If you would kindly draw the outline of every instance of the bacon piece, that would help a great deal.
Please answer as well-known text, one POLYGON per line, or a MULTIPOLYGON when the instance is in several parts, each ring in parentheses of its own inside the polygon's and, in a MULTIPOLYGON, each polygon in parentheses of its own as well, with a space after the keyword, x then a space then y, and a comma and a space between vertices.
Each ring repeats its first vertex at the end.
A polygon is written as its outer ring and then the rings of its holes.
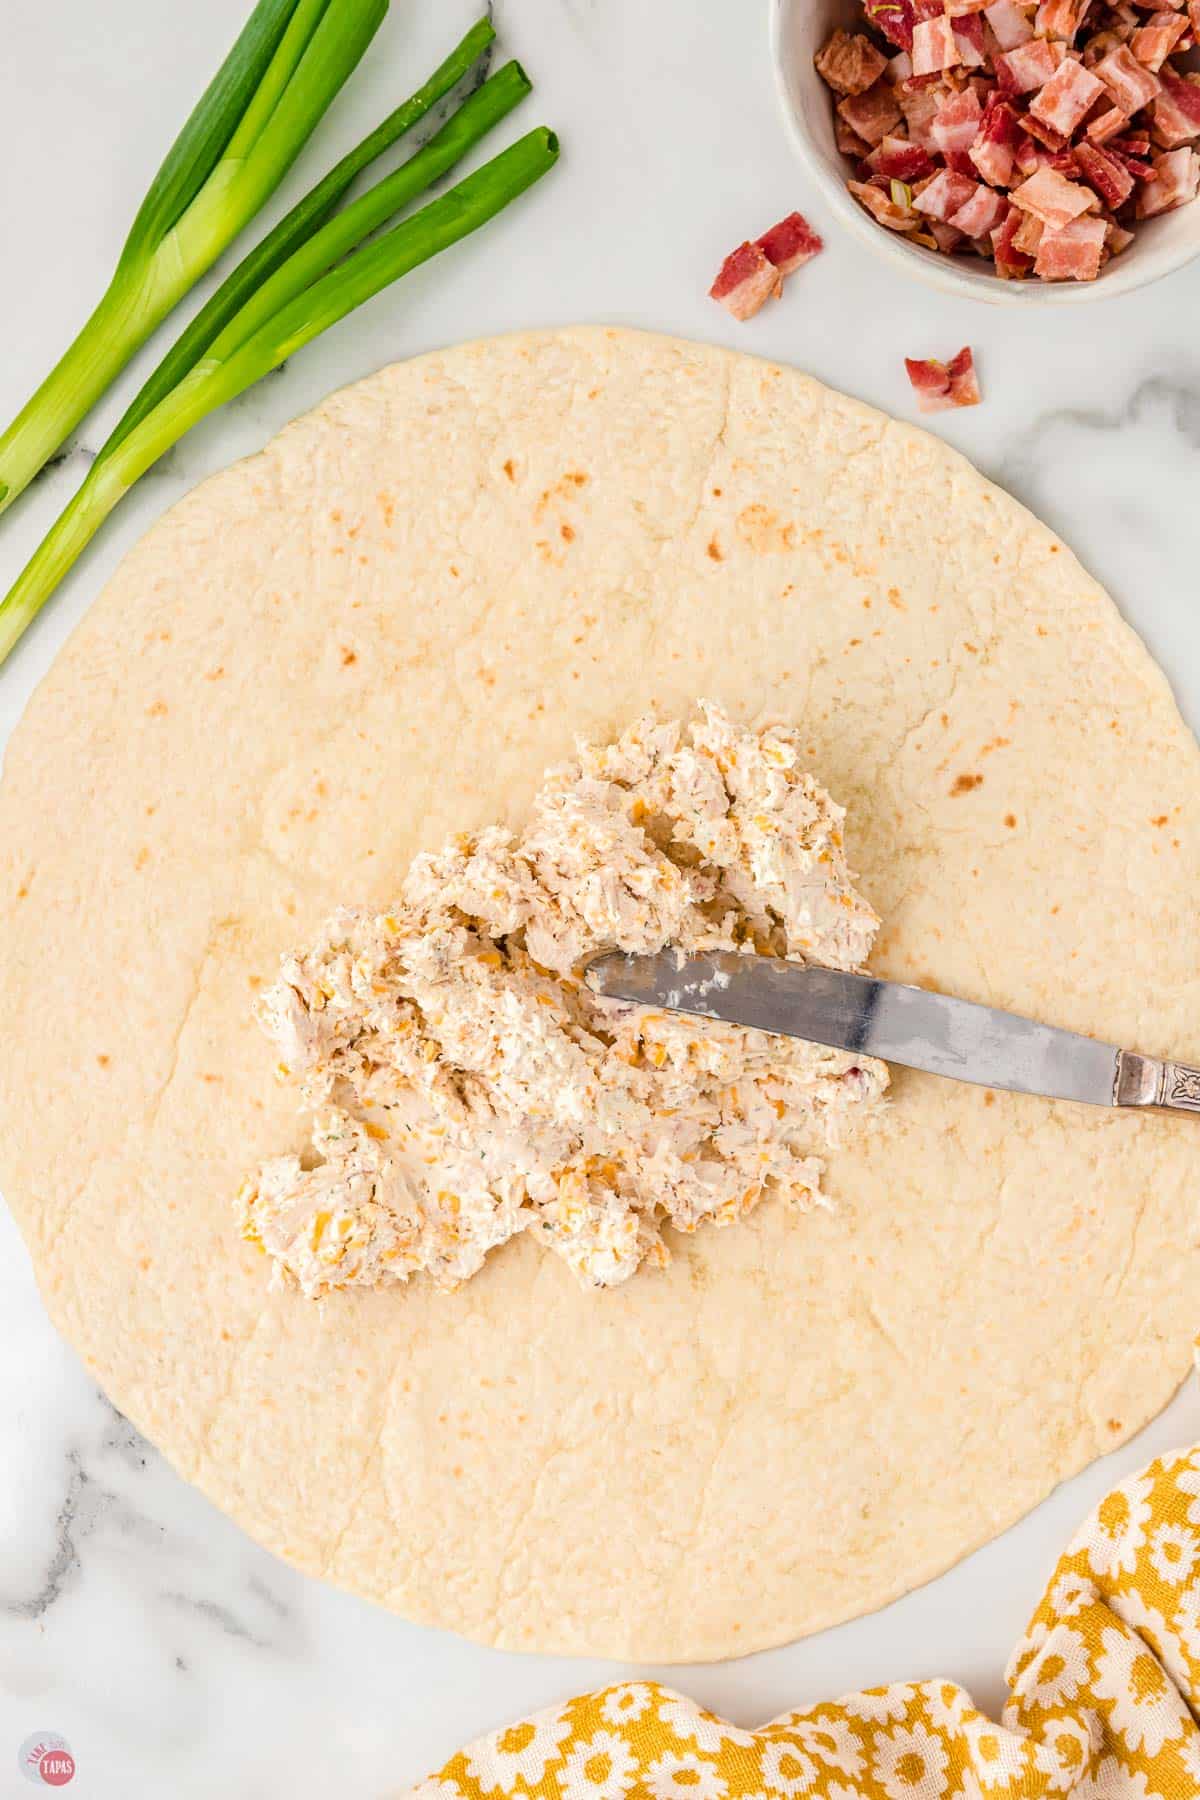
POLYGON ((903 116, 894 89, 885 81, 878 81, 866 92, 845 97, 837 105, 837 112, 858 136, 872 146, 881 142, 883 137, 891 132, 903 116))
POLYGON ((1050 45, 1043 39, 1035 39, 995 58, 995 65, 1001 91, 1011 95, 1023 94, 1042 87, 1054 74, 1057 63, 1050 45))
POLYGON ((1014 240, 1023 223, 1032 219, 1032 215, 1028 215, 1010 203, 1003 221, 990 235, 998 273, 1004 276, 1019 276, 1028 273, 1032 266, 1032 258, 1016 247, 1014 240))
POLYGON ((1007 196, 981 185, 970 199, 948 221, 952 227, 977 240, 986 237, 1005 217, 1008 205, 1007 196))
POLYGON ((1034 273, 1043 280, 1094 280, 1099 273, 1107 229, 1105 222, 1098 218, 1076 218, 1059 230, 1047 229, 1042 235, 1035 258, 1034 273))
POLYGON ((972 88, 968 87, 958 93, 951 93, 942 100, 929 131, 935 146, 945 154, 952 151, 968 151, 974 143, 980 127, 983 111, 977 96, 972 88))
POLYGON ((1135 31, 1129 42, 1131 52, 1137 60, 1153 71, 1159 71, 1166 59, 1176 48, 1189 29, 1189 22, 1185 16, 1169 11, 1154 12, 1145 25, 1135 31))
POLYGON ((1111 256, 1118 255, 1133 242, 1135 234, 1115 221, 1110 221, 1108 225, 1108 234, 1106 242, 1106 248, 1111 256))
POLYGON ((1022 214, 1022 222, 1012 234, 1011 242, 1016 249, 1031 256, 1035 254, 1045 230, 1042 221, 1033 214, 1022 214))
POLYGON ((893 86, 898 85, 912 76, 912 63, 911 56, 906 52, 899 52, 887 63, 886 78, 893 86))
POLYGON ((966 16, 983 12, 990 0, 944 0, 943 9, 946 15, 952 19, 957 20, 966 16))
POLYGON ((1037 146, 1024 130, 1019 130, 1014 148, 1014 156, 1016 171, 1023 176, 1033 175, 1042 165, 1040 153, 1037 146))
POLYGON ((1125 44, 1103 57, 1093 71, 1109 90, 1118 106, 1127 114, 1131 116, 1152 100, 1159 92, 1162 85, 1157 77, 1138 62, 1125 44))
POLYGON ((839 151, 844 155, 859 160, 867 155, 871 147, 854 132, 845 122, 835 114, 834 126, 835 142, 839 151))
POLYGON ((847 186, 852 195, 882 226, 900 232, 914 231, 921 222, 911 208, 898 207, 884 189, 869 183, 850 181, 847 186))
POLYGON ((763 234, 756 242, 756 247, 762 250, 781 276, 786 277, 817 255, 824 247, 824 242, 800 212, 794 211, 763 234))
POLYGON ((1016 114, 1006 103, 1000 102, 985 109, 978 135, 969 153, 973 164, 985 181, 997 187, 1010 185, 1014 170, 1014 148, 1017 132, 1016 114))
POLYGON ((984 68, 987 62, 983 20, 979 15, 974 14, 953 20, 952 29, 961 64, 968 68, 984 68))
POLYGON ((1141 191, 1137 204, 1137 217, 1145 219, 1173 209, 1190 201, 1195 197, 1200 176, 1200 158, 1194 150, 1184 147, 1165 152, 1154 159, 1155 180, 1141 191))
POLYGON ((1091 0, 1041 0, 1036 13, 1036 31, 1039 36, 1063 39, 1069 44, 1073 42, 1089 9, 1091 0))
POLYGON ((840 29, 835 31, 814 59, 816 69, 828 86, 840 95, 850 96, 867 92, 884 73, 888 65, 887 59, 866 36, 859 34, 852 35, 840 29))
POLYGON ((1127 157, 1143 157, 1149 154, 1151 146, 1150 134, 1146 131, 1137 131, 1112 138, 1108 146, 1110 152, 1127 157))
POLYGON ((1068 134, 1061 132, 1041 121, 1034 115, 1027 113, 1021 118, 1024 130, 1053 153, 1064 148, 1069 140, 1068 134))
POLYGON ((1037 216, 1051 230, 1061 230, 1073 219, 1097 207, 1096 197, 1091 191, 1072 182, 1050 168, 1042 167, 1013 191, 1012 198, 1015 204, 1037 216))
POLYGON ((942 170, 922 190, 914 201, 916 210, 934 219, 948 222, 977 192, 979 184, 950 170, 942 170))
POLYGON ((1093 143, 1103 143, 1121 132, 1128 121, 1127 115, 1117 106, 1111 106, 1091 120, 1086 127, 1086 135, 1093 143))
POLYGON ((929 230, 937 248, 947 254, 953 253, 963 242, 963 234, 953 227, 943 221, 930 221, 929 230))
POLYGON ((755 315, 768 299, 782 291, 782 275, 758 244, 745 242, 727 258, 710 291, 710 297, 718 301, 736 319, 744 321, 755 315))
POLYGON ((1080 173, 1080 167, 1074 149, 1068 148, 1060 152, 1053 154, 1044 166, 1071 179, 1077 178, 1080 173))
POLYGON ((918 410, 926 414, 979 404, 981 397, 970 347, 965 347, 947 363, 931 359, 904 359, 910 383, 917 397, 918 410))
POLYGON ((864 0, 864 7, 868 20, 898 49, 908 52, 912 51, 915 10, 912 0, 864 0))
POLYGON ((901 88, 898 92, 899 102, 907 125, 910 140, 927 150, 936 149, 931 133, 932 124, 937 112, 937 96, 927 88, 908 90, 901 88))
POLYGON ((1155 139, 1168 149, 1175 148, 1200 134, 1200 86, 1165 70, 1161 79, 1162 91, 1154 102, 1153 114, 1155 139))
POLYGON ((912 52, 914 76, 931 74, 957 65, 961 59, 951 20, 943 17, 919 22, 914 28, 912 52))
POLYGON ((884 138, 874 155, 878 172, 888 178, 909 182, 919 180, 934 172, 934 165, 926 151, 922 147, 903 138, 889 136, 884 138))
MULTIPOLYGON (((1034 35, 1033 27, 1026 12, 1012 0, 994 0, 985 10, 985 18, 1002 51, 1008 51, 1030 41, 1034 35)), ((1200 6, 1200 0, 1195 1, 1200 6)))
POLYGON ((1082 143, 1075 147, 1075 158, 1082 177, 1108 207, 1115 210, 1127 200, 1134 187, 1134 178, 1119 158, 1094 145, 1082 143))
POLYGON ((1200 0, 1187 0, 1187 10, 1192 30, 1200 38, 1200 0))
POLYGON ((1068 56, 1036 95, 1029 107, 1030 116, 1039 120, 1069 139, 1094 104, 1105 92, 1104 83, 1074 58, 1068 56))

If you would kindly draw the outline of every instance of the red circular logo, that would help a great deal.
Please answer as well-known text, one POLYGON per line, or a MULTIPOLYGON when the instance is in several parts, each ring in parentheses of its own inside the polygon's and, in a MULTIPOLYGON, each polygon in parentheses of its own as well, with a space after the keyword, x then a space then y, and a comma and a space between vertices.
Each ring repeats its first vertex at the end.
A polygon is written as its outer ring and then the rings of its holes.
POLYGON ((45 1751, 38 1762, 38 1771, 44 1784, 61 1787, 72 1781, 76 1771, 74 1760, 69 1750, 62 1748, 50 1748, 45 1751))

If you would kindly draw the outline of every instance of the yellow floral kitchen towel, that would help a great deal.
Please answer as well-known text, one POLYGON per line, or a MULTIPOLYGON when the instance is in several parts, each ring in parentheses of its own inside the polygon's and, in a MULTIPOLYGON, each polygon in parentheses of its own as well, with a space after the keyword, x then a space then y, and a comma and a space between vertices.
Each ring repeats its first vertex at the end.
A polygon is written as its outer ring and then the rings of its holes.
POLYGON ((755 1732, 738 1730, 659 1685, 638 1683, 613 1686, 494 1733, 455 1756, 439 1774, 413 1791, 413 1800, 858 1800, 1179 1800, 1200 1796, 1200 1446, 1160 1460, 1110 1493, 1071 1543, 1006 1673, 1011 1695, 999 1725, 980 1714, 962 1688, 947 1680, 893 1685, 788 1714, 755 1732))

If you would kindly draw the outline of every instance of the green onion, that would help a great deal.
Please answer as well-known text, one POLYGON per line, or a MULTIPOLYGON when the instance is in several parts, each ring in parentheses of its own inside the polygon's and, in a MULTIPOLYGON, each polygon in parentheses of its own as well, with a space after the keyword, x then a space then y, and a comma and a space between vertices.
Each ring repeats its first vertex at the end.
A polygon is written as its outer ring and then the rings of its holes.
POLYGON ((904 212, 911 209, 913 197, 912 187, 899 180, 893 178, 890 182, 890 194, 893 205, 904 212))
POLYGON ((341 160, 234 269, 177 340, 135 398, 104 445, 97 460, 106 456, 178 383, 261 284, 332 216, 359 175, 419 122, 459 83, 495 38, 495 29, 486 17, 475 24, 425 84, 341 160))
MULTIPOLYGON (((325 259, 333 239, 322 240, 357 209, 361 232, 371 231, 370 193, 329 223, 277 272, 279 310, 261 320, 253 303, 237 315, 174 389, 93 467, 83 484, 0 605, 0 659, 1 663, 107 517, 136 481, 196 423, 240 394, 320 334, 408 272, 482 226, 550 170, 558 157, 558 140, 550 130, 539 128, 382 236, 365 244, 331 268, 325 259), (306 287, 298 287, 302 272, 327 269, 306 287), (304 265, 289 275, 293 263, 304 265)), ((499 76, 472 98, 480 100, 499 76)))
POLYGON ((138 211, 108 289, 71 347, 0 440, 0 512, 9 506, 111 384, 131 356, 260 209, 280 183, 332 101, 357 64, 386 14, 388 0, 259 0, 247 25, 178 137, 138 211))

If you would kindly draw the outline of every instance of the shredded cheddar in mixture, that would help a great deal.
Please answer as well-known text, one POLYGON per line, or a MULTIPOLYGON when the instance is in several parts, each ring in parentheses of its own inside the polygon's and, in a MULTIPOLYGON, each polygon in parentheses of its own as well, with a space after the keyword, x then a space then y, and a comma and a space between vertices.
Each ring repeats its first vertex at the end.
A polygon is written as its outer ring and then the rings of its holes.
POLYGON ((310 948, 286 957, 260 1008, 261 1021, 312 1120, 312 1155, 267 1161, 239 1193, 242 1229, 306 1295, 404 1281, 423 1271, 447 1289, 476 1273, 491 1250, 522 1231, 562 1258, 586 1286, 612 1286, 669 1257, 662 1230, 733 1224, 769 1193, 803 1209, 820 1202, 821 1152, 877 1108, 888 1081, 883 1064, 774 1035, 629 1006, 592 993, 582 966, 600 951, 737 950, 855 970, 865 963, 879 920, 850 884, 839 808, 803 769, 798 732, 780 725, 742 730, 712 703, 686 725, 643 719, 609 747, 580 745, 575 760, 549 773, 520 835, 493 827, 416 858, 391 911, 338 910, 310 948))

